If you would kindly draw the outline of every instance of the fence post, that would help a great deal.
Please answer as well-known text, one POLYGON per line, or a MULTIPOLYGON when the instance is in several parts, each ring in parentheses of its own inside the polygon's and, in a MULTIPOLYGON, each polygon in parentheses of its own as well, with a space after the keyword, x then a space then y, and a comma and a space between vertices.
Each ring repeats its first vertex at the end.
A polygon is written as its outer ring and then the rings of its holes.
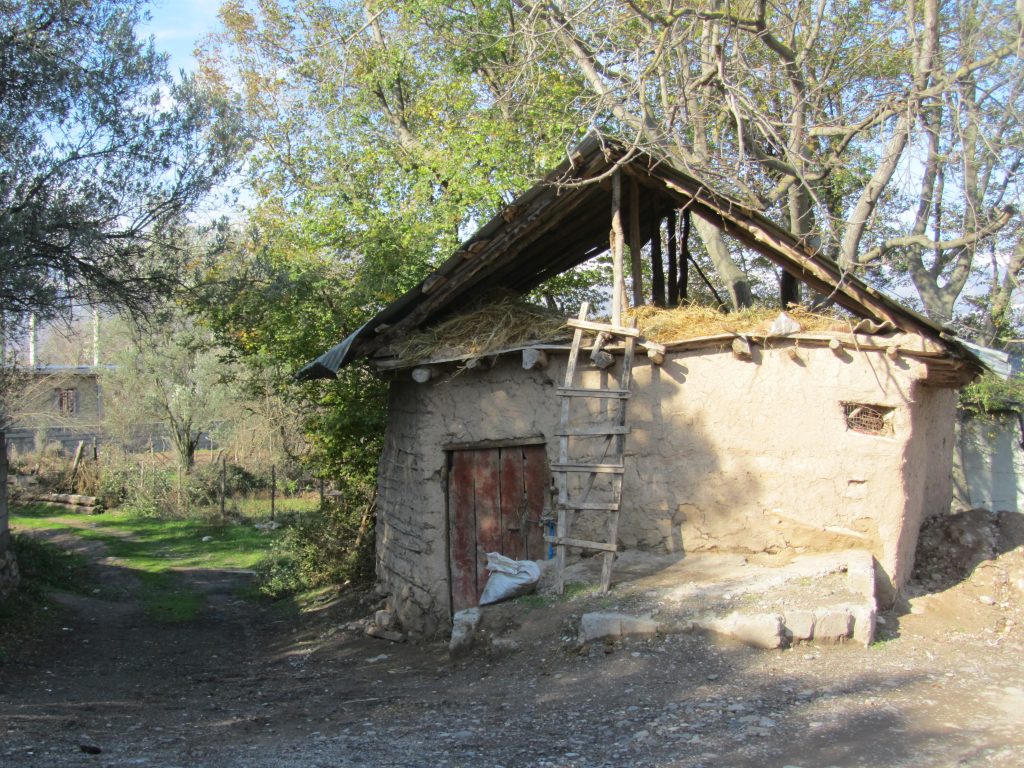
POLYGON ((225 512, 226 486, 226 455, 221 455, 220 488, 220 514, 223 519, 225 512))
POLYGON ((276 465, 272 465, 271 472, 271 502, 270 517, 271 521, 275 521, 276 491, 276 465))

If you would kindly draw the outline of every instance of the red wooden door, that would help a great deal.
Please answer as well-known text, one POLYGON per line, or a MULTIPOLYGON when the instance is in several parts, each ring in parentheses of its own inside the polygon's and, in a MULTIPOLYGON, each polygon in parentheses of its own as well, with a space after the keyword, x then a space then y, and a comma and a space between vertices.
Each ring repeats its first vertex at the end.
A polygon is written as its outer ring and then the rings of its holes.
POLYGON ((451 587, 453 612, 477 605, 487 580, 486 557, 487 552, 498 552, 516 560, 542 559, 544 551, 543 532, 540 524, 547 484, 546 456, 543 444, 451 451, 448 495, 451 587))

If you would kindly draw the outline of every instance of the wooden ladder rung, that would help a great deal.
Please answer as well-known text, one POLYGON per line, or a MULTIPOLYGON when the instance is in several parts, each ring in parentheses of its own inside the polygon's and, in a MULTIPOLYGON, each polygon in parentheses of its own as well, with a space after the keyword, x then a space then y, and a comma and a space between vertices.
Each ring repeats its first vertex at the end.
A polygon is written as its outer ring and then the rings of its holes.
POLYGON ((619 511, 620 505, 616 502, 573 502, 559 502, 557 507, 577 511, 598 511, 615 512, 619 511))
POLYGON ((632 337, 636 338, 640 335, 638 329, 618 326, 573 318, 569 318, 566 323, 571 327, 583 329, 601 333, 601 332, 624 337, 632 337))
POLYGON ((626 389, 605 389, 574 387, 557 387, 557 394, 569 397, 585 397, 619 399, 628 399, 631 395, 631 391, 626 389))
POLYGON ((589 437, 615 435, 624 435, 630 433, 631 428, 627 426, 593 425, 594 426, 576 427, 569 427, 556 430, 552 433, 556 436, 575 437, 589 437))
POLYGON ((557 546, 566 546, 608 552, 617 552, 617 545, 601 542, 596 542, 566 537, 549 536, 545 535, 545 540, 557 546))
POLYGON ((576 463, 555 463, 551 465, 551 470, 555 472, 575 472, 590 473, 621 474, 625 473, 623 464, 602 463, 596 464, 576 463))

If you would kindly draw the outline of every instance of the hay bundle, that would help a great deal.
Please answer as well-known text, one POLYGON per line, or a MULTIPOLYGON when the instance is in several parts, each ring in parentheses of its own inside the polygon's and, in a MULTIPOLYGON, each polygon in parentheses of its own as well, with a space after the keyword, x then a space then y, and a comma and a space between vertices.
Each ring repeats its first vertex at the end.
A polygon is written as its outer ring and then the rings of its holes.
POLYGON ((455 316, 413 334, 393 347, 394 354, 403 361, 414 362, 451 356, 482 356, 504 349, 527 345, 534 342, 558 340, 567 336, 566 318, 557 312, 510 297, 502 297, 482 304, 472 310, 455 316))
MULTIPOLYGON (((636 317, 639 330, 646 339, 658 342, 670 342, 729 333, 754 334, 767 334, 772 324, 779 314, 778 308, 765 309, 753 308, 727 313, 711 307, 694 304, 668 309, 645 306, 630 311, 630 315, 636 317)), ((851 331, 851 324, 841 317, 814 313, 802 306, 792 306, 786 311, 801 327, 802 332, 851 331)))

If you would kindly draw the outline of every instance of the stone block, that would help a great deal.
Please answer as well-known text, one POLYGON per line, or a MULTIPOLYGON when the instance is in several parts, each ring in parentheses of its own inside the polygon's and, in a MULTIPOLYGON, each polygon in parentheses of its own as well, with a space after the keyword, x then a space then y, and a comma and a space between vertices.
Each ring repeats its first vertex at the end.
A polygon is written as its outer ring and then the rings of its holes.
POLYGON ((727 636, 752 647, 764 649, 773 649, 781 647, 784 641, 784 629, 783 618, 776 614, 748 614, 734 613, 725 618, 702 623, 704 629, 727 636))
POLYGON ((374 621, 380 628, 389 630, 394 628, 395 622, 394 614, 388 610, 385 609, 381 610, 377 610, 374 615, 374 621))
POLYGON ((853 617, 848 609, 838 609, 816 614, 815 621, 814 640, 818 643, 839 643, 851 637, 853 628, 853 617))
POLYGON ((454 614, 452 632, 449 644, 449 652, 452 658, 467 654, 473 647, 476 637, 476 632, 482 617, 480 608, 468 608, 454 614))
POLYGON ((784 617, 785 631, 793 643, 810 641, 814 637, 815 621, 815 617, 813 612, 808 610, 795 610, 791 611, 787 611, 784 617))
POLYGON ((877 618, 876 609, 872 606, 861 606, 852 610, 853 622, 852 639, 856 642, 866 646, 870 645, 874 639, 876 628, 877 618))
POLYGON ((626 637, 650 637, 656 634, 659 626, 657 622, 652 619, 644 617, 636 617, 625 614, 613 612, 592 612, 582 616, 580 621, 579 636, 580 644, 608 639, 616 639, 626 637))
POLYGON ((873 602, 875 598, 876 587, 875 574, 875 562, 871 553, 865 550, 857 550, 849 553, 847 573, 847 586, 848 590, 873 602))

